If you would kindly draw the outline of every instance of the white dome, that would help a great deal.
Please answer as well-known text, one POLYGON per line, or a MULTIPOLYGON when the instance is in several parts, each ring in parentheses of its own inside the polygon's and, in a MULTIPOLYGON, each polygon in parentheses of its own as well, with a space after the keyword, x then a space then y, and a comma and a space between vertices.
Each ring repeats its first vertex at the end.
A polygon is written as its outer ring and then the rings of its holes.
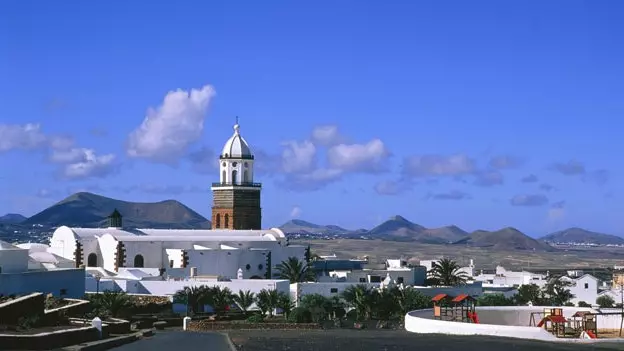
POLYGON ((237 122, 234 126, 234 133, 232 137, 228 139, 222 150, 221 156, 225 158, 249 158, 253 156, 251 151, 245 139, 241 136, 239 131, 240 127, 237 122))

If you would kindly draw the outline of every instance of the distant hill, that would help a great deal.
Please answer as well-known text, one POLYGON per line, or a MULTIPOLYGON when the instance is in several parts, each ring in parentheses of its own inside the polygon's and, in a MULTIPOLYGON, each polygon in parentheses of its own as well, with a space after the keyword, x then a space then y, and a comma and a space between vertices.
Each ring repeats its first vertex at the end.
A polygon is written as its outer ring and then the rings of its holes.
POLYGON ((498 250, 524 250, 547 251, 555 251, 555 249, 546 243, 539 241, 528 236, 516 229, 511 227, 507 227, 496 231, 489 231, 479 230, 472 233, 468 236, 460 240, 456 241, 453 245, 463 245, 477 247, 486 247, 498 250))
POLYGON ((13 224, 17 224, 22 222, 27 219, 26 218, 26 217, 20 214, 10 213, 3 216, 0 216, 0 223, 13 224))
POLYGON ((293 219, 285 223, 278 228, 287 233, 297 233, 320 234, 341 234, 350 233, 351 231, 336 225, 320 225, 309 222, 302 220, 297 219, 293 219))
POLYGON ((72 195, 61 201, 25 220, 22 224, 38 224, 50 226, 58 226, 63 225, 79 227, 102 227, 107 225, 107 217, 116 209, 122 214, 124 227, 145 228, 160 228, 191 229, 210 228, 210 223, 206 218, 176 200, 168 200, 152 203, 131 202, 113 199, 87 192, 81 192, 72 195))
POLYGON ((292 220, 279 227, 285 232, 293 234, 297 233, 342 235, 346 238, 359 238, 363 237, 393 241, 403 241, 440 244, 453 242, 465 237, 468 233, 455 226, 450 226, 438 228, 427 228, 409 221, 405 218, 397 215, 391 218, 370 230, 362 229, 354 230, 350 230, 334 225, 320 225, 301 220, 292 220))
POLYGON ((556 243, 569 243, 607 245, 624 245, 624 238, 613 235, 594 232, 579 228, 574 227, 546 235, 540 238, 541 241, 556 243))
POLYGON ((421 225, 412 222, 401 216, 396 215, 372 229, 365 235, 385 240, 406 241, 413 241, 422 243, 443 244, 456 241, 466 236, 466 232, 455 226, 449 226, 438 228, 427 228, 421 225))

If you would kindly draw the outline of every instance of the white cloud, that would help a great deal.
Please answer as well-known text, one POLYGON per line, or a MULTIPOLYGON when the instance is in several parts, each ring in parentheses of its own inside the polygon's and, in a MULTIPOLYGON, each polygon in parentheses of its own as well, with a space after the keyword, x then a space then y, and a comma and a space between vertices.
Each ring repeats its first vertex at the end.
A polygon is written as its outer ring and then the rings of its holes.
POLYGON ((83 179, 93 177, 103 177, 111 173, 114 169, 115 154, 107 154, 98 156, 93 149, 79 148, 74 148, 64 154, 61 153, 57 154, 56 162, 63 163, 62 174, 65 178, 72 179, 83 179))
POLYGON ((199 89, 193 89, 189 92, 179 89, 175 91, 171 91, 165 96, 161 105, 156 108, 149 108, 141 125, 130 134, 128 141, 127 154, 132 157, 146 158, 155 162, 172 163, 185 154, 189 146, 200 138, 203 132, 206 114, 211 101, 215 94, 214 87, 207 85, 199 89))
POLYGON ((374 139, 365 144, 341 144, 331 147, 327 152, 328 163, 330 167, 347 172, 375 172, 389 169, 385 163, 390 154, 382 141, 378 139, 374 139))
POLYGON ((284 149, 282 152, 282 170, 286 173, 305 173, 314 170, 316 163, 315 164, 317 148, 309 141, 298 142, 296 141, 290 141, 283 143, 284 149))
POLYGON ((33 150, 45 146, 48 140, 45 134, 42 132, 39 124, 28 123, 24 125, 8 124, 0 124, 0 152, 15 150, 33 150))
POLYGON ((292 218, 298 218, 301 216, 302 212, 301 208, 299 206, 295 206, 291 209, 290 216, 292 218))
POLYGON ((326 147, 335 145, 344 142, 344 137, 340 134, 337 126, 333 125, 316 126, 312 132, 312 142, 326 147))
POLYGON ((416 177, 427 176, 460 176, 474 173, 476 170, 476 164, 474 160, 463 154, 457 154, 448 156, 440 155, 423 155, 406 157, 403 163, 403 170, 407 175, 416 177))

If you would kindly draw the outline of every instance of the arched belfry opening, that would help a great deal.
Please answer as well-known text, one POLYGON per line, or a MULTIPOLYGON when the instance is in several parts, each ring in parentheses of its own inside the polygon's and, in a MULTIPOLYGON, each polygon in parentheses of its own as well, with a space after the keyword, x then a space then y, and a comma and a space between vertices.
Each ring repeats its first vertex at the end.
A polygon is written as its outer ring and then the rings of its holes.
POLYGON ((88 267, 97 267, 98 265, 98 258, 97 254, 93 253, 92 253, 88 255, 87 264, 88 267))
POLYGON ((218 229, 222 228, 240 230, 261 230, 261 184, 253 181, 254 174, 253 170, 255 158, 247 142, 241 134, 240 126, 237 117, 233 135, 226 142, 219 156, 220 169, 217 174, 219 182, 212 183, 213 198, 212 215, 212 229, 218 229))

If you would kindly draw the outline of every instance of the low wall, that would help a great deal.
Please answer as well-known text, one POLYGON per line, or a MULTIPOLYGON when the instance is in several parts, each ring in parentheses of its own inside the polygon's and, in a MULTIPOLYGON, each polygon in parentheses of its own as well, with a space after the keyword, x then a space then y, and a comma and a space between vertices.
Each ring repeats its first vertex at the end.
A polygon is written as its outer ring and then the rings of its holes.
POLYGON ((188 326, 187 330, 192 331, 226 330, 266 329, 299 330, 321 329, 320 325, 316 323, 247 323, 217 322, 206 320, 201 320, 197 321, 191 321, 188 326))
POLYGON ((18 321, 22 317, 31 316, 42 317, 45 306, 45 296, 41 293, 33 293, 28 295, 19 297, 9 301, 0 304, 0 325, 16 325, 18 321))
POLYGON ((28 335, 14 335, 0 334, 0 348, 14 350, 47 350, 83 343, 89 341, 95 340, 99 338, 99 333, 97 329, 93 327, 80 328, 28 335))
MULTIPOLYGON (((553 307, 541 306, 494 306, 490 307, 476 307, 480 324, 455 322, 433 319, 433 309, 418 310, 409 312, 405 317, 405 330, 416 333, 433 333, 463 335, 485 335, 544 340, 563 340, 556 337, 542 328, 530 326, 531 313, 540 312, 553 307)), ((598 329, 619 329, 620 316, 603 316, 597 315, 598 329)), ((563 316, 568 318, 578 311, 592 311, 592 308, 562 307, 563 316)), ((535 324, 539 323, 543 315, 534 315, 535 324)), ((569 342, 579 339, 564 339, 569 342)), ((609 340, 613 341, 613 339, 602 339, 600 341, 609 340)))

